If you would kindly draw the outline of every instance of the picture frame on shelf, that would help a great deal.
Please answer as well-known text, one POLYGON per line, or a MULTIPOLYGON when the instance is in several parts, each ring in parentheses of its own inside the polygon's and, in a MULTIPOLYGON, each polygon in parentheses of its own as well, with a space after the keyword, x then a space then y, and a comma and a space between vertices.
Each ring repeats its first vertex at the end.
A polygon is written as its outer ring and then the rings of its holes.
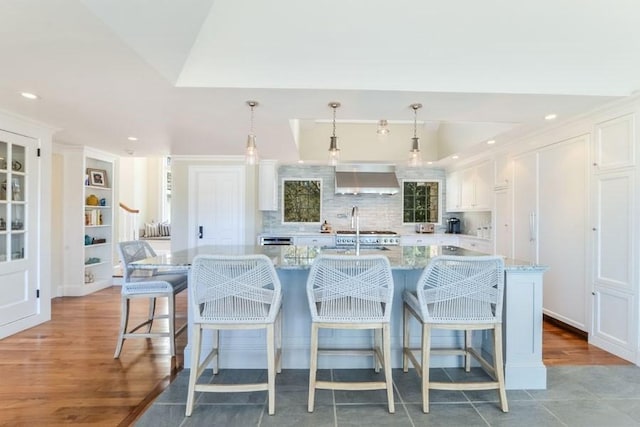
POLYGON ((89 177, 89 185, 99 187, 108 187, 108 183, 107 179, 108 179, 106 170, 100 169, 87 168, 87 174, 89 177))

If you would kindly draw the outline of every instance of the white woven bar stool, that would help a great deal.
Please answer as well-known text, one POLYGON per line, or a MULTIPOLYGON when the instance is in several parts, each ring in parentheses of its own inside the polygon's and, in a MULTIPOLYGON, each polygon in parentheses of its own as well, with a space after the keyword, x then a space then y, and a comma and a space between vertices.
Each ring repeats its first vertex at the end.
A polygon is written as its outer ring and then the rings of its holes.
POLYGON ((394 287, 389 261, 385 256, 379 255, 354 256, 348 255, 322 255, 315 259, 311 267, 307 283, 307 294, 312 320, 308 412, 314 412, 315 389, 348 390, 370 390, 385 389, 387 393, 389 413, 395 413, 392 381, 390 353, 390 317, 394 287), (373 356, 376 373, 383 366, 385 381, 352 382, 336 381, 316 381, 316 374, 319 355, 332 355, 373 356), (339 329, 365 329, 374 330, 373 348, 364 349, 335 349, 319 348, 318 333, 320 328, 339 329))
POLYGON ((504 289, 504 260, 498 256, 480 256, 476 257, 454 256, 439 256, 432 259, 421 275, 415 292, 405 291, 403 295, 404 318, 403 371, 408 372, 408 362, 411 361, 421 379, 421 384, 424 414, 429 412, 429 389, 450 390, 498 390, 502 412, 509 412, 505 389, 502 342, 502 312, 504 289), (430 356, 439 355, 459 355, 464 357, 464 369, 470 371, 471 357, 475 358, 489 375, 493 377, 493 381, 445 382, 434 382, 429 380, 430 356), (431 349, 431 329, 464 330, 464 344, 463 348, 447 349, 431 349), (472 330, 493 330, 494 356, 491 364, 472 345, 472 330), (422 328, 421 348, 410 348, 410 322, 411 316, 418 321, 422 328), (421 352, 421 361, 415 357, 415 352, 421 352))
POLYGON ((119 358, 125 339, 140 338, 168 337, 170 341, 170 351, 172 357, 176 355, 175 337, 186 329, 186 322, 176 330, 175 323, 175 295, 187 288, 188 276, 186 270, 180 271, 173 270, 164 272, 155 270, 136 270, 131 267, 131 262, 157 256, 148 242, 136 240, 118 243, 118 250, 123 269, 124 279, 121 292, 121 319, 119 336, 114 358, 119 358), (148 319, 127 331, 128 325, 131 299, 149 299, 149 312, 148 319), (168 299, 168 313, 159 315, 155 315, 156 299, 164 297, 168 299), (165 332, 152 332, 153 322, 158 319, 168 319, 169 329, 165 332), (135 332, 146 326, 146 332, 135 332))
POLYGON ((186 411, 186 416, 191 416, 194 406, 195 392, 231 392, 268 391, 268 411, 271 416, 275 413, 275 374, 281 371, 281 285, 271 259, 263 255, 229 256, 199 255, 194 258, 190 274, 190 306, 193 316, 193 343, 186 411), (213 362, 213 373, 217 375, 219 366, 219 330, 266 329, 267 364, 268 378, 266 383, 239 384, 198 384, 197 381, 209 364, 213 362), (203 330, 212 330, 214 334, 214 344, 211 352, 200 361, 203 330))

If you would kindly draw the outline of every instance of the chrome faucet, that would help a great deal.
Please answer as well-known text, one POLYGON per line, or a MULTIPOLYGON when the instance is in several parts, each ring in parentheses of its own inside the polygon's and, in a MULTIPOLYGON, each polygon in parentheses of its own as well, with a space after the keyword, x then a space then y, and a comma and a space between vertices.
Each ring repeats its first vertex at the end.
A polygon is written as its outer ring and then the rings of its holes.
POLYGON ((351 213, 351 229, 355 229, 356 233, 355 240, 355 245, 356 255, 360 255, 360 230, 359 211, 357 206, 353 206, 351 213))

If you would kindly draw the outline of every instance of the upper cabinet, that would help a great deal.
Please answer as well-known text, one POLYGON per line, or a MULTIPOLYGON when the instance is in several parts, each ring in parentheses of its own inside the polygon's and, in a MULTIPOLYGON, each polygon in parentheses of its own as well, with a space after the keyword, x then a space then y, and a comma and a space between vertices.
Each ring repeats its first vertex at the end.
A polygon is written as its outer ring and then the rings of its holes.
POLYGON ((259 193, 258 197, 259 201, 259 210, 264 211, 278 211, 278 186, 277 161, 273 160, 262 160, 259 165, 258 177, 259 181, 259 193))
POLYGON ((513 168, 513 160, 506 155, 501 155, 495 159, 494 187, 496 190, 506 188, 510 186, 512 178, 513 168))
POLYGON ((492 162, 486 161, 476 166, 449 174, 447 177, 447 211, 488 211, 492 209, 492 200, 493 166, 492 162))
POLYGON ((594 165, 597 171, 603 171, 633 166, 635 163, 635 155, 634 114, 628 114, 595 124, 595 129, 594 165))

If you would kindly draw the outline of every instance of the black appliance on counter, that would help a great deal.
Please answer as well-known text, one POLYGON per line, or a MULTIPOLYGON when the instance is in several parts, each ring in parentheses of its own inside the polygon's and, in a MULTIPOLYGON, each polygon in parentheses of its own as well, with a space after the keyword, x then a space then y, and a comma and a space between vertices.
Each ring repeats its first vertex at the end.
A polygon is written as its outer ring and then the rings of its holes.
POLYGON ((454 218, 449 218, 447 221, 447 233, 456 234, 460 234, 461 232, 461 223, 460 219, 453 217, 454 218))

